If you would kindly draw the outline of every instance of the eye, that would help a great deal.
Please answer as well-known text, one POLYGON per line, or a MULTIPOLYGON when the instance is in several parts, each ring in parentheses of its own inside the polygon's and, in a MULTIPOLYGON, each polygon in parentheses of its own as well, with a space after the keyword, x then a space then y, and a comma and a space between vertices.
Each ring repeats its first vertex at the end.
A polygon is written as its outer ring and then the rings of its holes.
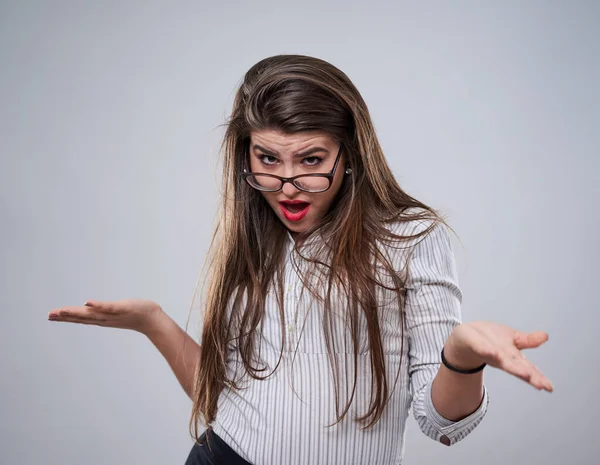
POLYGON ((257 155, 257 157, 261 162, 263 164, 267 166, 272 166, 277 163, 277 158, 273 156, 262 154, 261 155, 257 155))
POLYGON ((317 156, 311 156, 303 159, 304 162, 306 162, 305 164, 309 166, 316 166, 322 163, 323 159, 317 156))

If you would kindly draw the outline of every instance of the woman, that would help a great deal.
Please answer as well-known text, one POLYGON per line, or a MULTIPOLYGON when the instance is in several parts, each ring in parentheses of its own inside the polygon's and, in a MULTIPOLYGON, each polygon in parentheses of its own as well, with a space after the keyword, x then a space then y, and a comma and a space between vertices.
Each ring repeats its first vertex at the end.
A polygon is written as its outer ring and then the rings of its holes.
POLYGON ((269 57, 251 67, 237 93, 223 143, 224 190, 221 221, 215 235, 201 345, 197 344, 152 301, 130 300, 115 302, 87 301, 83 307, 66 307, 49 312, 52 320, 134 329, 147 335, 169 363, 182 386, 194 403, 190 426, 196 442, 186 464, 398 464, 402 461, 404 429, 410 405, 424 434, 449 446, 467 436, 483 418, 489 401, 482 374, 486 365, 504 370, 543 390, 552 391, 552 385, 522 354, 521 349, 538 347, 548 339, 545 332, 524 333, 492 322, 460 323, 460 294, 448 226, 436 211, 408 195, 398 186, 384 158, 366 104, 347 76, 329 63, 312 57, 290 55, 269 57), (199 438, 199 422, 209 427, 199 438))

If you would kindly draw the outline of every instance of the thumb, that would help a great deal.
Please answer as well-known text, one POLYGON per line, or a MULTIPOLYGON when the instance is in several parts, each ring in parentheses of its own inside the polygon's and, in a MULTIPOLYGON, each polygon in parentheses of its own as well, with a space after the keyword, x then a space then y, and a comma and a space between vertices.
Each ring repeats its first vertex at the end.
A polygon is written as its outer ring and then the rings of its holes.
POLYGON ((541 344, 545 343, 548 339, 548 334, 542 331, 538 331, 527 333, 518 331, 514 338, 514 343, 518 349, 526 349, 539 347, 541 344))

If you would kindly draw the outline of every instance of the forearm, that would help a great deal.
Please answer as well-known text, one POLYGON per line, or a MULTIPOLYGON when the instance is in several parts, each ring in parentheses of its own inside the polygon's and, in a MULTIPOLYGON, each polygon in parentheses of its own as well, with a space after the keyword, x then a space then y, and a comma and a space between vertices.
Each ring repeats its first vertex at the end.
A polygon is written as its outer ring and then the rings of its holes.
MULTIPOLYGON (((432 385, 432 401, 435 408, 441 416, 452 421, 458 421, 468 416, 478 409, 483 399, 483 371, 473 374, 465 374, 455 373, 442 364, 440 367, 432 385)), ((446 355, 448 362, 454 365, 453 361, 446 355)), ((476 366, 471 364, 469 367, 476 366)))
POLYGON ((164 311, 160 310, 156 315, 152 323, 144 332, 154 345, 165 358, 176 377, 188 397, 192 398, 192 393, 197 365, 200 357, 200 345, 195 341, 167 315, 164 311))

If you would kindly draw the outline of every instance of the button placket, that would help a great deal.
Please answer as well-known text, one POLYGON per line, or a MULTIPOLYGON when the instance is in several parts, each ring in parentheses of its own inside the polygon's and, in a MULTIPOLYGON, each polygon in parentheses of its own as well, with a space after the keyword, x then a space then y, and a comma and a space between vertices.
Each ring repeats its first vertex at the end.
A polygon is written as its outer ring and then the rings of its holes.
POLYGON ((299 314, 298 283, 299 279, 293 266, 293 265, 288 262, 286 266, 286 270, 284 286, 285 298, 285 312, 286 322, 285 320, 286 337, 289 342, 288 347, 288 351, 294 351, 298 342, 298 322, 299 314))
POLYGON ((295 328, 293 322, 294 307, 293 294, 292 292, 293 288, 291 282, 290 282, 291 266, 288 261, 286 265, 285 273, 284 292, 284 307, 285 323, 284 327, 286 332, 287 348, 288 351, 292 351, 296 343, 295 338, 295 328))

